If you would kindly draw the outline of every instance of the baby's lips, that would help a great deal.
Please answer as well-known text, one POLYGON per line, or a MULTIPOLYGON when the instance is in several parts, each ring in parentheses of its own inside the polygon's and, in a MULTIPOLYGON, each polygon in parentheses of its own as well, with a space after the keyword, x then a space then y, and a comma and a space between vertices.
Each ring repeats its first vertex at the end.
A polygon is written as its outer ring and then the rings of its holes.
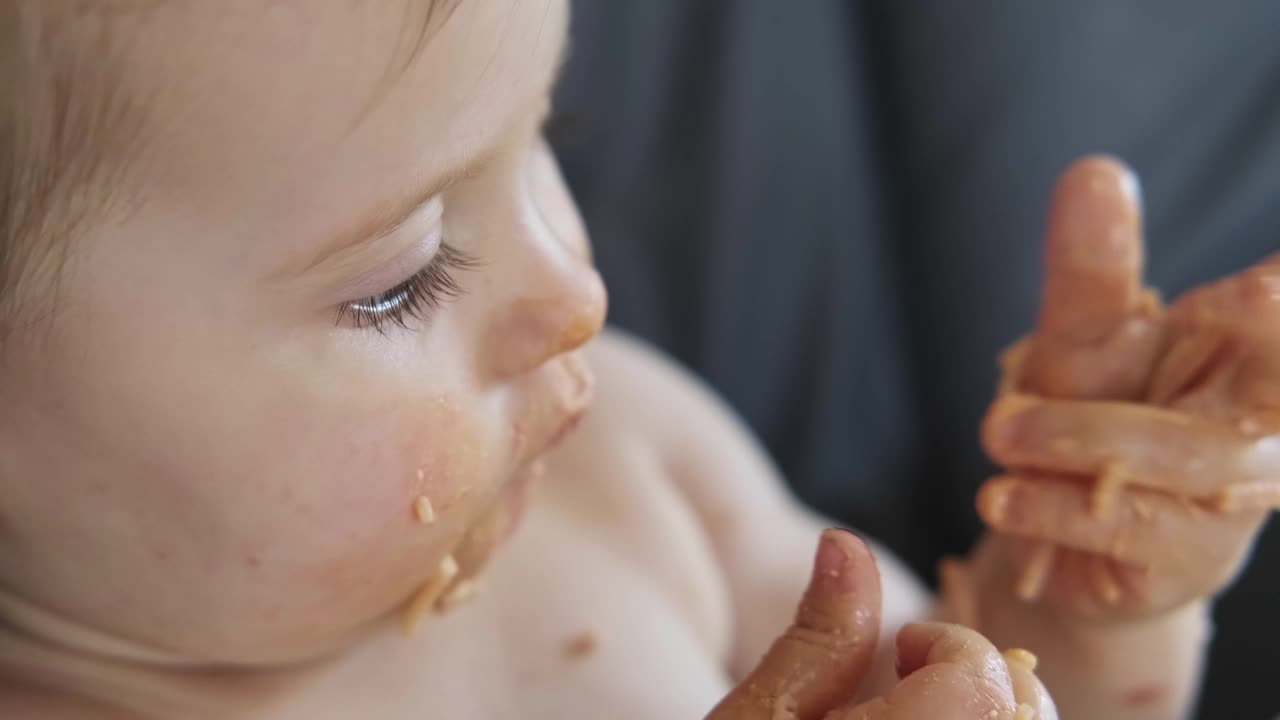
POLYGON ((520 400, 519 415, 512 426, 513 454, 517 463, 523 464, 539 457, 559 444, 578 427, 589 409, 594 395, 595 378, 589 365, 579 353, 568 353, 545 365, 533 376, 526 395, 520 400))

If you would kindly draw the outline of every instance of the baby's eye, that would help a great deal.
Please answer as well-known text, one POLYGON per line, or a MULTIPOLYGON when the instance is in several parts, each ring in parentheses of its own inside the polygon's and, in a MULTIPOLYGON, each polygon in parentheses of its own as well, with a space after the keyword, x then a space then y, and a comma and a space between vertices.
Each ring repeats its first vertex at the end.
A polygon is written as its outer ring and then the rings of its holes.
POLYGON ((370 327, 383 333, 388 322, 407 328, 410 319, 424 321, 445 302, 460 295, 463 290, 454 277, 454 271, 473 269, 477 264, 477 260, 443 243, 428 265, 405 281, 380 294, 340 305, 337 315, 337 324, 347 320, 358 328, 370 327))

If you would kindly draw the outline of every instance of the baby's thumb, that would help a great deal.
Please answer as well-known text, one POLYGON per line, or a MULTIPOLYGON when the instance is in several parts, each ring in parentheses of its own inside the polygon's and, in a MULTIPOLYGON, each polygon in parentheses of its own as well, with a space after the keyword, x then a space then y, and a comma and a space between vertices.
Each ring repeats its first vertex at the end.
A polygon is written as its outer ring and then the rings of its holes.
POLYGON ((1136 177, 1126 166, 1111 158, 1096 156, 1077 161, 1063 173, 1056 186, 1048 218, 1044 251, 1045 273, 1042 304, 1035 332, 1090 346, 1115 331, 1144 302, 1142 282, 1144 255, 1139 194, 1136 177))
POLYGON ((1042 302, 1027 361, 1022 369, 1021 389, 1055 397, 1110 399, 1136 399, 1141 395, 1159 349, 1159 300, 1142 286, 1144 254, 1137 180, 1129 169, 1109 157, 1090 157, 1073 164, 1063 175, 1055 189, 1045 240, 1045 275, 1042 302))
POLYGON ((802 599, 794 622, 774 644, 755 668, 712 712, 706 720, 771 720, 782 717, 804 720, 817 719, 850 700, 867 673, 876 649, 880 626, 881 592, 878 568, 867 546, 853 534, 838 530, 827 530, 820 539, 810 583, 802 599))

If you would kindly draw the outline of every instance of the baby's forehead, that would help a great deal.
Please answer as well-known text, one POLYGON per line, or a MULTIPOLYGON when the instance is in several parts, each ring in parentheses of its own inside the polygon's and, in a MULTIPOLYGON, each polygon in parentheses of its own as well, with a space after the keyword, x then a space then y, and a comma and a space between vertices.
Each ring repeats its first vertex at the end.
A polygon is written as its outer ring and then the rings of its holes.
POLYGON ((556 42, 554 33, 543 35, 547 8, 560 3, 551 0, 262 0, 255 2, 207 3, 182 2, 153 4, 150 12, 135 14, 127 44, 124 85, 160 110, 175 104, 206 124, 250 114, 253 128, 271 132, 274 121, 291 120, 290 134, 340 129, 346 132, 380 112, 393 95, 412 97, 418 116, 457 114, 460 105, 495 93, 508 97, 538 70, 537 46, 545 41, 556 42))
MULTIPOLYGON (((219 58, 235 58, 238 42, 251 38, 253 28, 282 32, 281 52, 301 46, 295 36, 313 34, 314 44, 326 44, 336 56, 353 57, 348 49, 324 34, 325 20, 345 13, 352 22, 348 39, 384 53, 388 78, 410 66, 434 33, 443 27, 462 0, 388 0, 376 2, 269 0, 222 3, 203 3, 168 0, 95 0, 91 2, 48 2, 44 0, 11 0, 0 5, 0 152, 26 184, 3 188, 5 205, 44 205, 43 185, 75 187, 81 193, 97 175, 111 175, 140 152, 137 143, 173 124, 165 119, 166 105, 184 102, 183 90, 198 89, 199 70, 218 65, 219 58), (396 28, 397 35, 392 43, 373 20, 380 15, 392 18, 379 25, 396 28), (287 42, 289 26, 293 26, 295 42, 287 42)), ((271 62, 259 69, 271 74, 271 62)))
POLYGON ((129 165, 145 196, 171 208, 198 197, 204 211, 234 217, 246 226, 244 237, 317 237, 343 222, 334 208, 375 204, 429 175, 443 174, 490 143, 520 114, 544 100, 555 74, 568 23, 565 0, 277 0, 266 2, 159 3, 134 18, 118 69, 120 92, 146 110, 129 165))

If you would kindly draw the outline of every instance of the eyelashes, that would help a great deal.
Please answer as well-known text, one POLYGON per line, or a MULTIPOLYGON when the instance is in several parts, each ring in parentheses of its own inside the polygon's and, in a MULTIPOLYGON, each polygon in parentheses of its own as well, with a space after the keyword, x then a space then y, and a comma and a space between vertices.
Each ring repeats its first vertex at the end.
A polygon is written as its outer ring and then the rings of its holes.
POLYGON ((410 321, 428 322, 433 313, 447 302, 460 296, 464 291, 455 278, 455 273, 474 269, 480 265, 475 258, 446 244, 442 245, 428 265, 403 282, 380 294, 341 305, 337 313, 336 324, 347 322, 357 328, 370 328, 384 334, 389 324, 408 329, 410 321))
MULTIPOLYGON (((338 307, 335 323, 339 325, 346 323, 356 328, 369 328, 384 334, 390 325, 408 329, 411 322, 428 322, 433 314, 449 301, 463 294, 463 289, 456 280, 456 273, 475 269, 481 265, 476 258, 444 243, 428 265, 403 282, 379 294, 343 304, 338 307)), ((544 122, 542 133, 547 142, 554 145, 571 145, 583 141, 588 126, 580 113, 557 111, 544 122)))

